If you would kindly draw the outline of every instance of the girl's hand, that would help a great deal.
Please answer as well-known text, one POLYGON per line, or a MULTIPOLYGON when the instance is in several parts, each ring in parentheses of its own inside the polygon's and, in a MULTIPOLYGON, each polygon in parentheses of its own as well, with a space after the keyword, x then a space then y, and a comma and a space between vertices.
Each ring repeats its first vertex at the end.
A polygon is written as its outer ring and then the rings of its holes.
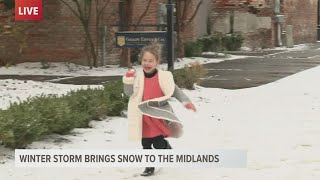
POLYGON ((126 73, 126 77, 134 77, 136 71, 134 70, 136 69, 131 68, 130 67, 126 73))
POLYGON ((194 105, 190 102, 191 103, 186 104, 185 107, 190 110, 194 110, 192 111, 196 112, 196 109, 194 105))

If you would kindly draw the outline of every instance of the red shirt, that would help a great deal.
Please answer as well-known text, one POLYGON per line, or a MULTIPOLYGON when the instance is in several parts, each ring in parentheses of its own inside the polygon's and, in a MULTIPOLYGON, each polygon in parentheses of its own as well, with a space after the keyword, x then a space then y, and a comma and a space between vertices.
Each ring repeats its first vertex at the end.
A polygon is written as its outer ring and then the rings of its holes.
MULTIPOLYGON (((143 115, 143 128, 142 137, 145 138, 150 138, 162 135, 166 137, 170 136, 170 130, 167 126, 163 121, 162 119, 155 118, 147 116, 148 115, 143 115)), ((164 95, 160 87, 159 81, 158 78, 158 73, 155 73, 157 74, 150 78, 145 77, 143 101, 160 97, 164 96, 164 95)))

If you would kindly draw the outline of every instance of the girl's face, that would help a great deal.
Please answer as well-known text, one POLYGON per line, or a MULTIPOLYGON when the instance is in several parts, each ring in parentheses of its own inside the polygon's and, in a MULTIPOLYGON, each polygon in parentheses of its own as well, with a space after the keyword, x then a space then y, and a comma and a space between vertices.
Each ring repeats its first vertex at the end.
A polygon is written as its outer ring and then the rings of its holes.
POLYGON ((150 73, 153 72, 159 63, 159 62, 152 53, 151 53, 147 51, 143 54, 143 55, 141 64, 143 68, 146 73, 150 73))

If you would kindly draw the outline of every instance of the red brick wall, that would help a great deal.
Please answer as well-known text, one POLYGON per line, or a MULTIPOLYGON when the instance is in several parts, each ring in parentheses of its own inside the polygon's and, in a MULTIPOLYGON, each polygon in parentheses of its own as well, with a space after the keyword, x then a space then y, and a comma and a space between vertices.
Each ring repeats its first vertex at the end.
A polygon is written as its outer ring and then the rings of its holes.
POLYGON ((9 24, 11 24, 13 20, 14 10, 6 10, 5 6, 3 1, 0 0, 0 66, 2 65, 6 65, 6 64, 16 60, 17 55, 15 55, 19 53, 19 48, 17 48, 19 45, 15 39, 9 36, 11 35, 7 32, 9 32, 11 28, 10 28, 9 24))
POLYGON ((28 46, 25 50, 23 54, 24 60, 31 61, 37 61, 41 60, 52 61, 67 61, 85 63, 85 57, 83 44, 84 44, 83 32, 82 27, 78 19, 75 18, 71 11, 57 1, 50 1, 48 0, 43 2, 43 12, 44 16, 42 21, 33 23, 34 28, 31 28, 28 32, 28 46))
MULTIPOLYGON (((198 37, 197 36, 195 30, 196 23, 195 19, 197 18, 194 18, 191 22, 187 24, 183 33, 183 36, 187 42, 189 40, 193 40, 198 37)), ((192 17, 191 16, 194 12, 196 8, 196 6, 198 3, 198 1, 196 1, 192 2, 192 5, 187 8, 189 8, 188 10, 189 14, 187 16, 186 20, 188 20, 192 17)))
MULTIPOLYGON (((273 17, 273 12, 274 0, 212 0, 212 13, 211 18, 212 22, 222 19, 226 18, 232 11, 239 13, 248 13, 253 15, 257 17, 273 17)), ((259 28, 253 31, 249 29, 249 31, 242 33, 245 39, 244 46, 253 47, 269 47, 274 46, 274 35, 275 31, 273 27, 272 21, 269 28, 259 28)), ((213 31, 216 29, 213 25, 213 31)), ((227 33, 229 32, 224 32, 227 33)))
MULTIPOLYGON (((57 0, 43 0, 43 10, 44 16, 42 21, 36 22, 13 22, 11 27, 29 26, 25 31, 26 37, 26 45, 18 59, 14 59, 18 62, 35 61, 48 61, 52 62, 59 61, 65 61, 83 64, 87 64, 84 42, 85 41, 83 28, 80 22, 68 8, 57 0)), ((104 15, 103 23, 108 25, 107 49, 106 47, 107 55, 105 62, 108 64, 117 64, 119 61, 119 55, 120 49, 114 47, 114 33, 118 31, 118 27, 113 25, 119 22, 118 10, 119 12, 118 4, 119 0, 111 0, 111 4, 108 6, 104 15)), ((167 3, 167 0, 152 0, 151 5, 145 16, 140 23, 143 24, 157 24, 157 8, 159 2, 167 3)), ((139 18, 146 8, 147 0, 136 0, 134 4, 132 23, 137 23, 139 18)), ((153 31, 158 29, 155 27, 145 27, 135 28, 131 27, 131 30, 153 31)), ((95 42, 96 39, 95 35, 96 27, 95 29, 94 18, 90 28, 95 42)), ((7 36, 0 36, 0 42, 6 42, 11 36, 5 35, 7 36)), ((17 47, 11 43, 10 43, 10 47, 17 47)), ((0 22, 4 25, 4 20, 0 22)), ((16 48, 11 52, 16 52, 16 48)), ((2 55, 0 50, 0 57, 5 55, 2 55)), ((2 17, 0 13, 0 19, 2 17)))
MULTIPOLYGON (((140 23, 141 24, 157 24, 157 20, 158 0, 152 0, 150 6, 145 15, 142 19, 140 23)), ((138 21, 142 15, 145 11, 147 7, 149 0, 136 0, 134 5, 134 9, 133 11, 134 13, 133 18, 133 22, 131 23, 135 24, 139 22, 138 21)), ((142 31, 156 31, 157 29, 157 27, 137 27, 133 30, 142 31)))
MULTIPOLYGON (((143 24, 155 24, 157 23, 157 19, 158 3, 167 3, 167 0, 152 0, 151 6, 147 12, 146 16, 144 17, 143 18, 141 22, 143 24)), ((136 0, 135 3, 134 9, 135 15, 134 13, 133 23, 136 23, 139 18, 144 11, 147 6, 147 4, 149 0, 136 0)), ((194 31, 195 21, 192 21, 186 28, 184 33, 184 37, 188 40, 190 40, 196 38, 196 35, 194 31)), ((140 27, 136 29, 138 30, 147 31, 154 31, 158 29, 155 27, 140 27)), ((191 13, 195 10, 196 2, 193 2, 191 6, 187 7, 190 8, 189 12, 191 13)), ((191 15, 192 14, 188 15, 191 16, 191 15)))
MULTIPOLYGON (((305 1, 297 0, 280 0, 282 3, 281 10, 281 14, 285 15, 285 22, 282 26, 284 31, 287 25, 293 25, 293 39, 295 44, 302 43, 308 43, 315 42, 317 38, 317 34, 316 30, 317 24, 317 0, 309 0, 305 1)), ((232 10, 240 12, 248 12, 252 13, 257 10, 256 16, 261 17, 273 17, 274 15, 273 9, 275 1, 273 0, 217 0, 212 3, 213 12, 212 13, 212 21, 223 18, 232 10)), ((270 29, 259 29, 254 32, 244 33, 245 39, 245 45, 248 46, 256 47, 260 45, 267 46, 273 46, 277 45, 276 38, 276 24, 273 20, 270 29)))
POLYGON ((317 6, 318 0, 307 0, 303 1, 299 0, 282 0, 283 4, 282 9, 285 16, 285 25, 292 25, 293 27, 293 39, 295 44, 316 42, 317 38, 317 30, 316 32, 317 24, 317 6))
POLYGON ((256 14, 258 16, 268 16, 272 15, 273 11, 274 0, 212 0, 212 5, 214 12, 214 13, 223 15, 224 14, 228 13, 228 11, 233 10, 244 12, 248 12, 256 14))
MULTIPOLYGON (((87 64, 85 49, 85 40, 83 27, 80 22, 68 8, 58 0, 54 1, 50 0, 43 0, 43 20, 36 22, 28 21, 30 22, 18 21, 11 23, 11 27, 27 27, 24 31, 26 35, 26 45, 20 57, 17 61, 18 62, 42 61, 41 60, 53 62, 61 61, 65 61, 83 64, 87 64)), ((112 0, 110 4, 105 11, 104 16, 103 23, 109 25, 117 23, 118 13, 118 0, 112 0)), ((113 45, 114 32, 117 31, 117 27, 108 26, 109 33, 107 49, 110 49, 113 45)), ((96 30, 94 20, 93 18, 90 25, 91 32, 94 42, 96 41, 96 30)), ((111 53, 118 50, 116 49, 109 52, 109 58, 110 64, 115 63, 117 60, 118 55, 111 53)), ((10 35, 2 35, 0 38, 0 43, 6 42, 10 35)), ((0 21, 3 27, 7 20, 0 21)), ((0 52, 0 57, 5 55, 0 52)))
MULTIPOLYGON (((22 28, 21 34, 26 34, 24 35, 20 36, 26 40, 22 43, 16 40, 14 34, 2 34, 0 31, 0 43, 6 42, 6 50, 0 50, 0 59, 10 59, 18 63, 23 62, 36 62, 40 61, 57 62, 61 62, 66 61, 81 64, 87 64, 84 30, 80 22, 68 8, 58 0, 43 0, 43 20, 35 22, 30 21, 26 22, 22 21, 14 21, 14 15, 12 12, 4 12, 0 10, 0 24, 2 28, 5 24, 9 24, 13 28, 22 28), (20 55, 16 55, 19 51, 18 45, 24 44, 20 55), (8 19, 13 20, 12 22, 8 23, 8 19)), ((108 6, 104 15, 103 23, 108 25, 107 49, 106 47, 107 55, 105 62, 108 64, 118 64, 119 60, 119 55, 120 49, 114 47, 114 33, 118 31, 118 26, 110 26, 119 23, 118 10, 119 12, 118 5, 119 0, 111 0, 111 4, 108 6)), ((158 3, 167 3, 167 0, 152 0, 150 7, 145 16, 140 23, 143 24, 157 24, 157 19, 158 3)), ((133 11, 132 23, 137 23, 139 18, 146 8, 148 0, 135 0, 133 11)), ((192 21, 186 28, 184 34, 185 40, 190 40, 196 37, 194 29, 195 21, 192 21)), ((155 27, 145 27, 133 28, 132 26, 131 30, 154 31, 158 29, 155 27)), ((95 29, 94 18, 90 27, 91 33, 95 43, 96 39, 96 27, 95 29)), ((188 8, 195 9, 194 5, 188 8)), ((70 3, 73 0, 66 0, 70 3)))

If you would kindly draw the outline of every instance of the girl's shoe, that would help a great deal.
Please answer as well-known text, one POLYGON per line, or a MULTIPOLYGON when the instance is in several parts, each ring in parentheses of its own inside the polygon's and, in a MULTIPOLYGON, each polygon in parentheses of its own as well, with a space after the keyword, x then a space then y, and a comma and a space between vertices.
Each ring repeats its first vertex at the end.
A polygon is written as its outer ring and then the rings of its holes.
POLYGON ((141 175, 142 176, 150 176, 154 174, 155 168, 153 167, 146 167, 144 171, 141 175))
POLYGON ((166 149, 172 149, 172 148, 168 141, 167 140, 167 144, 166 149))

